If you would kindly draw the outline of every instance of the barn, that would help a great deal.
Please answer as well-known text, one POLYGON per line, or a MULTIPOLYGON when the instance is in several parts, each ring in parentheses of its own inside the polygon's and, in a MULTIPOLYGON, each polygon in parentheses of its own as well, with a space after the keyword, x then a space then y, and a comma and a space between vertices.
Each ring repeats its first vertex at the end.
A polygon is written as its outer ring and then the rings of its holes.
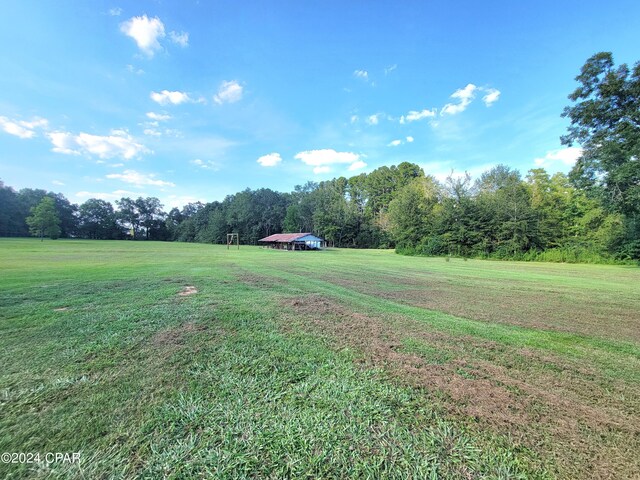
POLYGON ((285 250, 318 250, 323 248, 326 244, 325 240, 310 233, 287 233, 285 234, 275 234, 258 240, 259 243, 269 248, 285 250))

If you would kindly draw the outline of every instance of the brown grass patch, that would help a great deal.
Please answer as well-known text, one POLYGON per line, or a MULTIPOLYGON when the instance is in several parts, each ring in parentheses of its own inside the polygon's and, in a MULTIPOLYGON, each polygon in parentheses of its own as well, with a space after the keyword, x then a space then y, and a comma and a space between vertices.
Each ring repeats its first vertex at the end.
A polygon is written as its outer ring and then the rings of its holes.
POLYGON ((262 275, 247 271, 242 271, 238 275, 238 281, 247 285, 258 288, 263 289, 269 289, 273 288, 279 284, 284 284, 288 282, 284 279, 281 279, 262 275))
POLYGON ((157 332, 151 337, 150 342, 154 347, 163 348, 169 348, 183 345, 187 336, 194 333, 206 331, 209 328, 205 325, 189 322, 184 324, 157 332))
POLYGON ((325 276, 323 280, 366 294, 413 306, 439 311, 463 318, 574 333, 618 340, 640 342, 640 319, 636 305, 628 301, 622 304, 614 299, 603 297, 594 298, 586 291, 541 291, 533 286, 524 283, 481 280, 481 284, 469 279, 467 283, 453 282, 438 276, 422 275, 418 277, 402 276, 377 276, 377 282, 368 282, 362 279, 341 278, 325 276), (601 327, 607 325, 606 330, 601 327))
POLYGON ((438 403, 449 414, 508 435, 515 441, 537 452, 557 465, 560 475, 577 478, 631 478, 640 471, 640 459, 633 451, 640 448, 639 388, 622 383, 612 383, 588 365, 531 349, 519 349, 471 337, 455 337, 432 331, 424 324, 402 316, 378 317, 356 312, 326 297, 312 294, 284 300, 284 306, 297 314, 283 329, 301 328, 325 335, 339 348, 349 347, 361 352, 363 365, 382 368, 404 383, 425 389, 427 396, 438 403))
POLYGON ((453 400, 449 405, 466 416, 479 417, 501 425, 509 425, 514 422, 524 424, 526 420, 521 413, 526 407, 506 389, 494 384, 486 378, 474 378, 470 375, 463 375, 474 367, 460 356, 461 352, 454 352, 452 360, 443 364, 433 364, 418 354, 404 349, 402 340, 408 336, 432 345, 437 345, 440 350, 452 351, 448 336, 411 325, 405 325, 401 329, 397 323, 351 311, 319 295, 309 295, 304 297, 287 301, 287 305, 293 307, 296 312, 304 314, 315 330, 328 334, 341 347, 354 347, 364 353, 364 362, 377 367, 384 367, 395 375, 408 381, 413 385, 430 389, 453 400))
POLYGON ((198 291, 196 287, 192 286, 184 286, 182 290, 176 295, 181 296, 188 296, 193 295, 198 293, 198 291))

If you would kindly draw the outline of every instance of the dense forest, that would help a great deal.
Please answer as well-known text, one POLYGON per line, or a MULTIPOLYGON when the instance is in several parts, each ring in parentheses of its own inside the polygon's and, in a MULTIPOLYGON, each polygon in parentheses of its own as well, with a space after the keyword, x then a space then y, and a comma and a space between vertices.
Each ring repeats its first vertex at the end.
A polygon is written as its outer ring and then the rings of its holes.
POLYGON ((580 144, 583 153, 568 176, 560 173, 551 175, 541 168, 529 170, 526 175, 500 164, 473 181, 468 175, 452 176, 440 183, 416 164, 405 162, 393 167, 383 166, 367 174, 296 186, 293 192, 281 193, 268 189, 246 190, 208 204, 194 203, 165 212, 158 198, 122 198, 113 204, 93 198, 78 206, 70 203, 63 195, 36 189, 15 190, 0 183, 0 236, 40 236, 99 239, 131 239, 224 243, 228 232, 237 232, 243 244, 256 244, 260 238, 279 232, 313 232, 337 247, 374 248, 395 248, 400 253, 413 254, 556 261, 621 261, 640 260, 640 62, 631 71, 624 63, 616 68, 610 53, 598 53, 589 59, 576 79, 580 85, 568 98, 573 102, 562 114, 571 121, 567 135, 561 139, 564 145, 580 144))

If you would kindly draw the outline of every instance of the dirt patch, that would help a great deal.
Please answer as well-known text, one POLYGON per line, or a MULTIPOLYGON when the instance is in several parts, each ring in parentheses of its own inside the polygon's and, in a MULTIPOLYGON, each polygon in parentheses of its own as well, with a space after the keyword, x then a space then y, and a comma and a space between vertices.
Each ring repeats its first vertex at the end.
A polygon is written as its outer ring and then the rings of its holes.
POLYGON ((378 367, 384 367, 395 375, 408 381, 413 385, 430 389, 451 399, 458 412, 473 417, 482 417, 501 425, 526 424, 528 420, 522 413, 527 406, 504 388, 496 385, 487 378, 478 378, 471 373, 474 368, 450 346, 446 335, 417 328, 401 328, 396 324, 377 318, 348 310, 319 295, 309 295, 299 299, 288 300, 287 304, 297 312, 310 317, 309 321, 315 330, 329 335, 341 347, 354 347, 363 352, 365 363, 378 367), (451 351, 451 360, 442 364, 434 364, 419 354, 405 348, 402 341, 408 336, 427 345, 436 345, 438 349, 451 351))
POLYGON ((634 301, 619 302, 603 297, 593 298, 588 292, 576 291, 567 292, 546 290, 542 291, 526 283, 517 284, 497 281, 476 283, 469 279, 466 283, 454 282, 435 276, 399 276, 392 277, 378 276, 376 282, 352 278, 321 277, 327 281, 366 294, 413 306, 439 311, 464 318, 588 335, 628 341, 640 341, 640 319, 634 301), (606 330, 601 327, 607 325, 606 330))
POLYGON ((150 342, 154 347, 163 348, 179 346, 184 344, 186 336, 193 333, 206 331, 209 328, 205 325, 189 322, 181 325, 157 332, 151 337, 150 342))
POLYGON ((531 349, 517 349, 494 342, 465 336, 455 337, 432 331, 424 324, 402 316, 373 316, 358 312, 320 295, 313 294, 284 300, 284 306, 296 313, 284 330, 304 329, 326 336, 339 348, 353 348, 362 353, 361 360, 365 366, 383 368, 404 383, 425 389, 426 395, 451 415, 510 436, 516 444, 521 444, 556 463, 562 476, 589 478, 632 478, 640 469, 640 461, 632 452, 640 447, 640 418, 638 414, 640 389, 628 384, 613 384, 588 365, 531 349))
POLYGON ((197 288, 193 286, 184 286, 183 288, 177 295, 182 297, 197 294, 198 292, 197 288))
POLYGON ((250 286, 262 289, 270 289, 274 288, 278 285, 281 285, 287 283, 287 280, 258 274, 251 272, 245 271, 247 272, 243 272, 239 273, 237 278, 240 282, 250 286))

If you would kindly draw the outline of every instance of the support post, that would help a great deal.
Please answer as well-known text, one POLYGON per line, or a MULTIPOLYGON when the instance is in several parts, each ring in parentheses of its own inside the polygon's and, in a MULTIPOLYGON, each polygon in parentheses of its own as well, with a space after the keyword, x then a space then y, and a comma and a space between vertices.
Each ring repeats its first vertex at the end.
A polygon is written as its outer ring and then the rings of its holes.
POLYGON ((237 233, 228 233, 227 236, 227 248, 229 251, 230 245, 234 244, 234 239, 237 246, 238 251, 239 249, 239 234, 237 233))

